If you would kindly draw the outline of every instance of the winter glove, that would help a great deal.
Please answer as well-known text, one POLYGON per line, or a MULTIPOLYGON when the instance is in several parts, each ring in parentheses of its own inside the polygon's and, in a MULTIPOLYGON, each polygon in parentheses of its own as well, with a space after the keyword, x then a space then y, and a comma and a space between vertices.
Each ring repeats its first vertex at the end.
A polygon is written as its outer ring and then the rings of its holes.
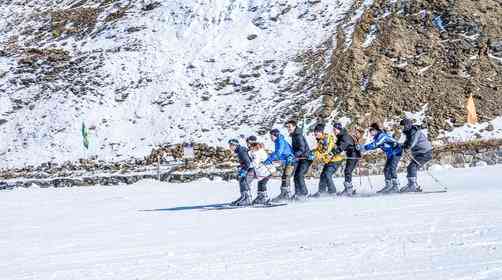
POLYGON ((357 150, 361 152, 362 153, 364 153, 366 150, 364 145, 363 144, 359 144, 357 145, 356 146, 357 150))
POLYGON ((238 173, 239 178, 243 178, 247 176, 247 172, 243 169, 240 169, 238 173))
POLYGON ((315 154, 313 152, 309 152, 307 156, 307 160, 312 161, 316 160, 315 159, 315 154))

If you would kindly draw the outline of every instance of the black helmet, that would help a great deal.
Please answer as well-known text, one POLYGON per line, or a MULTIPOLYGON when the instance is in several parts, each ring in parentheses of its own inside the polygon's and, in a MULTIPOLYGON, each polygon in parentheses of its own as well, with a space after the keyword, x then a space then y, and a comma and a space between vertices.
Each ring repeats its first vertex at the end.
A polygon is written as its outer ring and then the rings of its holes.
POLYGON ((325 129, 325 125, 323 124, 317 124, 314 129, 314 132, 322 132, 320 133, 324 132, 325 129))
POLYGON ((276 137, 278 137, 280 135, 280 131, 277 129, 273 129, 270 131, 270 135, 272 135, 276 137))
POLYGON ((249 144, 253 144, 257 143, 258 140, 256 136, 252 135, 253 136, 249 136, 246 140, 247 143, 249 144))
POLYGON ((337 129, 338 130, 342 130, 343 126, 340 122, 336 122, 333 124, 333 128, 337 129))
POLYGON ((413 124, 411 120, 407 118, 405 118, 401 120, 400 125, 403 126, 403 130, 406 131, 410 130, 412 128, 413 124))
POLYGON ((381 129, 378 123, 374 122, 376 123, 372 123, 370 126, 370 130, 374 130, 379 132, 380 130, 381 132, 381 129))
POLYGON ((237 146, 239 145, 239 141, 236 139, 232 139, 228 141, 228 144, 231 145, 237 146))

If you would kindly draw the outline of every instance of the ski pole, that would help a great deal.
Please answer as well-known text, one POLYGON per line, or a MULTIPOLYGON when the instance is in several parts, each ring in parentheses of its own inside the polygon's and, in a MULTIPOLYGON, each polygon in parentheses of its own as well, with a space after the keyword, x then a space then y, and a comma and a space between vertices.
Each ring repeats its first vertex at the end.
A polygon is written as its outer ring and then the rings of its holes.
POLYGON ((424 166, 417 161, 412 155, 409 155, 409 156, 419 167, 424 169, 429 176, 441 187, 446 191, 449 189, 443 184, 433 175, 432 175, 430 171, 425 168, 424 167, 424 166))
POLYGON ((359 189, 362 189, 362 175, 361 166, 361 162, 358 162, 358 171, 360 180, 360 184, 359 189))
POLYGON ((370 177, 369 170, 368 173, 366 176, 368 180, 370 186, 370 190, 373 191, 374 188, 371 180, 370 177))
MULTIPOLYGON (((362 179, 361 164, 363 157, 349 157, 351 158, 346 158, 348 159, 361 160, 358 162, 359 170, 360 184, 362 187, 362 179)), ((368 182, 370 186, 370 190, 373 191, 373 186, 372 182, 370 178, 369 172, 369 170, 367 175, 366 175, 368 182)))

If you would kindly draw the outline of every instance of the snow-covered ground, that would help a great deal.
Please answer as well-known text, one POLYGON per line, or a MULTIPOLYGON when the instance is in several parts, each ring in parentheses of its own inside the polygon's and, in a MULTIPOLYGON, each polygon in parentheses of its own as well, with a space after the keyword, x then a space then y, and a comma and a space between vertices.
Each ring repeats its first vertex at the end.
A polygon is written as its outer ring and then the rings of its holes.
MULTIPOLYGON (((205 211, 198 206, 225 202, 237 197, 236 182, 201 182, 183 185, 162 184, 152 181, 131 186, 58 189, 20 189, 0 192, 0 279, 16 280, 21 279, 317 279, 450 279, 502 279, 502 187, 500 181, 501 166, 480 168, 448 170, 434 173, 441 180, 448 183, 449 192, 440 194, 395 195, 386 197, 327 199, 269 209, 241 209, 214 211, 205 211)), ((432 190, 434 182, 422 173, 424 187, 432 190)), ((272 181, 271 191, 276 195, 279 182, 272 181)), ((317 181, 308 181, 310 191, 315 191, 317 181)), ((373 177, 373 186, 382 183, 382 177, 373 177)), ((370 191, 365 177, 361 191, 370 191)))

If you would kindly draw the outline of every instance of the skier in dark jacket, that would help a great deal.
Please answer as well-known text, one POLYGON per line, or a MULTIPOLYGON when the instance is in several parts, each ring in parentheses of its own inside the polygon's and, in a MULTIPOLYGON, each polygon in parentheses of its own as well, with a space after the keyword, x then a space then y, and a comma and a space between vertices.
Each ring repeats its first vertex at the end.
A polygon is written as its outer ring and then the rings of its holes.
POLYGON ((228 142, 230 150, 234 152, 237 156, 239 161, 238 176, 239 183, 241 196, 236 200, 231 203, 231 205, 240 206, 246 206, 251 205, 251 200, 250 185, 255 177, 254 171, 248 151, 246 147, 240 145, 238 139, 233 139, 228 142))
POLYGON ((399 123, 402 127, 402 131, 406 138, 402 148, 406 151, 409 150, 411 151, 411 161, 407 168, 407 174, 408 184, 399 191, 403 192, 414 192, 419 191, 417 183, 417 170, 432 159, 432 146, 424 132, 422 132, 420 128, 414 125, 411 120, 405 118, 399 123))
POLYGON ((292 147, 294 155, 296 159, 294 177, 295 191, 294 200, 305 200, 308 195, 308 190, 306 186, 305 180, 305 176, 309 169, 313 161, 313 157, 305 137, 301 128, 297 126, 297 121, 291 120, 286 123, 289 132, 292 139, 292 147))
POLYGON ((358 162, 361 157, 361 154, 357 147, 353 137, 348 133, 347 129, 343 127, 341 123, 335 123, 333 126, 334 133, 337 138, 335 147, 332 151, 332 155, 338 155, 345 151, 346 159, 344 174, 345 179, 344 184, 344 189, 339 195, 352 196, 354 193, 352 182, 352 174, 356 167, 358 162))
POLYGON ((378 191, 378 193, 386 193, 399 192, 399 182, 397 176, 397 170, 400 159, 402 155, 402 149, 398 141, 381 129, 377 123, 373 123, 370 127, 370 133, 373 138, 373 142, 365 145, 359 145, 361 152, 372 150, 379 148, 385 153, 387 158, 386 163, 384 169, 385 183, 385 187, 378 191))

